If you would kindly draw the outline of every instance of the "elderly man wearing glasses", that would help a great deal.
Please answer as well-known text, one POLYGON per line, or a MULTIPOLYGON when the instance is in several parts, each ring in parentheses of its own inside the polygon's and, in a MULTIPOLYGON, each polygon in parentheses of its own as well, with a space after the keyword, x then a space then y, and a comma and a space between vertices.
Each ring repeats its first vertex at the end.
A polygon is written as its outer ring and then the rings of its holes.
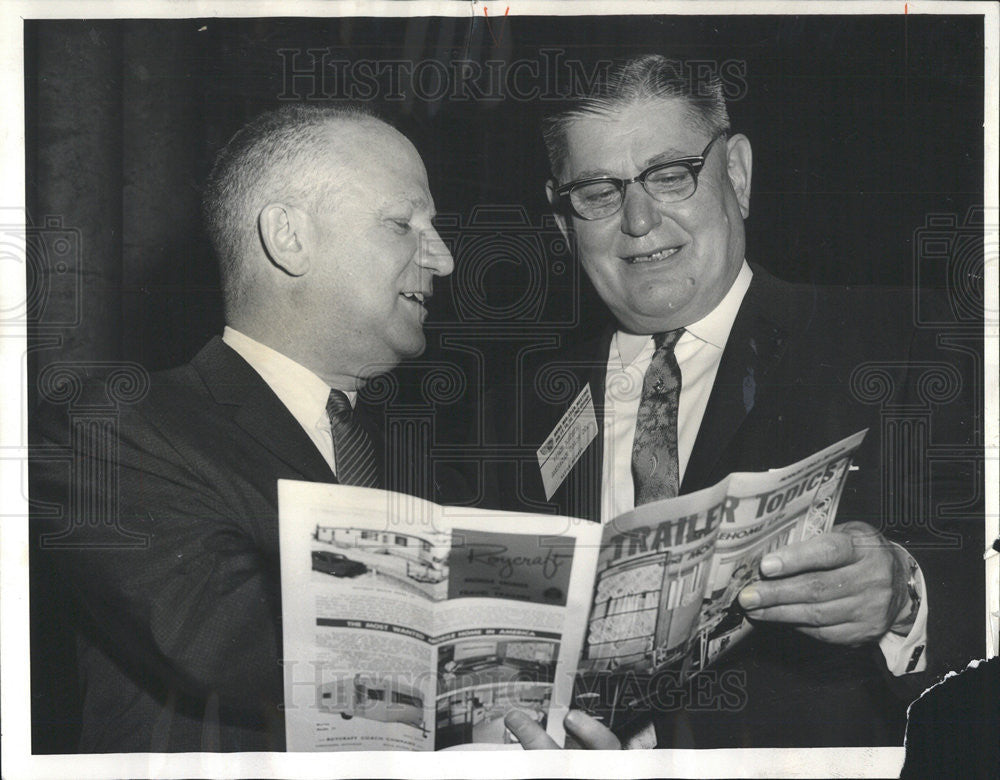
MULTIPOLYGON (((870 430, 846 486, 833 532, 764 555, 758 581, 741 589, 735 604, 757 626, 714 670, 733 669, 743 689, 738 696, 721 696, 708 679, 650 712, 642 730, 617 736, 579 711, 566 720, 568 731, 587 747, 616 747, 619 736, 640 747, 739 747, 902 744, 906 702, 916 696, 930 673, 927 663, 965 652, 953 644, 971 632, 947 627, 949 605, 934 599, 960 562, 959 550, 930 549, 939 530, 920 525, 919 508, 906 504, 907 480, 880 424, 880 410, 913 402, 919 338, 912 328, 912 304, 904 291, 819 288, 780 281, 746 258, 744 224, 750 213, 752 154, 748 137, 732 133, 719 81, 696 82, 672 60, 649 55, 617 65, 586 94, 545 119, 544 134, 553 174, 546 188, 558 222, 616 324, 575 352, 549 356, 522 378, 518 409, 499 409, 496 419, 523 419, 524 440, 541 444, 566 411, 567 403, 545 394, 544 372, 564 366, 593 397, 599 432, 552 495, 547 496, 537 466, 498 471, 497 504, 522 509, 548 503, 562 513, 604 522, 640 504, 708 487, 732 471, 761 471, 786 465, 863 428, 870 430), (875 398, 860 385, 877 366, 885 369, 885 397, 875 398)), ((526 747, 554 747, 537 726, 514 712, 507 723, 526 747)))

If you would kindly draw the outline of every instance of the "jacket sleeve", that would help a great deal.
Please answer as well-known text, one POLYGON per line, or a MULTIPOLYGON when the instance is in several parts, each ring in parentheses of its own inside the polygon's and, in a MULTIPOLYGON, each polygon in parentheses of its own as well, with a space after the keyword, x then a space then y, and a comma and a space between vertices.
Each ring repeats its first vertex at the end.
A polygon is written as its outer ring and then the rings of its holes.
POLYGON ((255 713, 271 710, 283 700, 280 659, 280 599, 276 536, 273 545, 255 531, 267 518, 247 518, 183 459, 167 438, 133 410, 118 424, 119 433, 108 438, 99 426, 77 431, 70 445, 66 415, 53 407, 41 412, 35 431, 35 454, 69 446, 74 464, 62 459, 37 458, 32 470, 32 495, 51 509, 32 518, 35 534, 50 567, 77 599, 96 640, 124 666, 161 683, 199 697, 217 696, 223 707, 255 713))

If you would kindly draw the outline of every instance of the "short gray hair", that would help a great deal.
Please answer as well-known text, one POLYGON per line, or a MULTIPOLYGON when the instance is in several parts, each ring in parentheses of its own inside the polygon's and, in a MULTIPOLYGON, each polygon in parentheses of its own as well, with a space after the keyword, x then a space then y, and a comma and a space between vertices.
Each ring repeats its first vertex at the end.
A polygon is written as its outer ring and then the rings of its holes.
POLYGON ((246 298, 253 280, 247 260, 259 239, 257 221, 261 209, 269 202, 283 201, 311 210, 323 202, 335 185, 323 183, 310 173, 319 165, 323 140, 331 123, 347 121, 352 123, 381 122, 380 118, 362 104, 332 107, 291 104, 261 114, 235 133, 218 155, 205 187, 202 202, 205 227, 219 263, 226 313, 236 310, 246 298))
POLYGON ((584 116, 603 115, 628 105, 649 99, 682 98, 689 107, 689 120, 696 126, 714 137, 729 132, 730 123, 720 78, 715 72, 701 75, 703 68, 688 68, 683 61, 652 54, 615 62, 601 73, 584 93, 568 97, 569 105, 562 103, 560 108, 546 115, 542 121, 543 136, 553 176, 559 178, 567 157, 567 129, 572 122, 584 116))

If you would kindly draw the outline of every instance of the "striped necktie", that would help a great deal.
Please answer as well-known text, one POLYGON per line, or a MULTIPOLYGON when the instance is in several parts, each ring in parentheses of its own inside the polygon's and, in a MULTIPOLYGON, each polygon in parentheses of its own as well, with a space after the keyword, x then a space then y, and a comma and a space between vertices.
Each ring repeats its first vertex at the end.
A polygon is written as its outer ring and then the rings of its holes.
POLYGON ((358 421, 350 402, 345 393, 339 390, 331 389, 326 408, 329 419, 334 449, 334 455, 337 481, 342 484, 369 487, 379 487, 379 482, 373 444, 367 433, 358 421))
POLYGON ((654 335, 655 352, 644 378, 642 394, 638 412, 632 454, 632 469, 635 492, 635 506, 678 495, 679 488, 678 437, 678 409, 681 386, 681 373, 673 350, 685 329, 681 329, 654 335))

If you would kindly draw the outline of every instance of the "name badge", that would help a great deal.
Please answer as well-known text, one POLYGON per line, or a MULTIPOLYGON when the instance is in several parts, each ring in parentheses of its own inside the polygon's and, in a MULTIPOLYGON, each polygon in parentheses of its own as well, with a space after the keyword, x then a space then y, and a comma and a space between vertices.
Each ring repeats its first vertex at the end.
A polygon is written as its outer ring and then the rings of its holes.
POLYGON ((551 498, 589 445, 597 435, 598 429, 591 391, 589 384, 585 386, 536 453, 547 500, 551 498))

